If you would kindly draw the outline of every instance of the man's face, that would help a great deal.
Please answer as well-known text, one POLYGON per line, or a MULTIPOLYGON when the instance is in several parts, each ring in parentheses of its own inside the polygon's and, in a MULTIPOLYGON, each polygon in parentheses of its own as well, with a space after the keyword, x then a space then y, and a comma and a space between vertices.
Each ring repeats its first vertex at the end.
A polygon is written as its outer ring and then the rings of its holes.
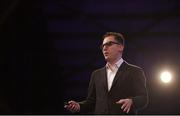
POLYGON ((109 37, 105 37, 103 41, 102 47, 102 51, 106 61, 109 62, 113 62, 122 55, 122 52, 124 48, 124 46, 118 43, 114 38, 114 36, 107 36, 109 37))

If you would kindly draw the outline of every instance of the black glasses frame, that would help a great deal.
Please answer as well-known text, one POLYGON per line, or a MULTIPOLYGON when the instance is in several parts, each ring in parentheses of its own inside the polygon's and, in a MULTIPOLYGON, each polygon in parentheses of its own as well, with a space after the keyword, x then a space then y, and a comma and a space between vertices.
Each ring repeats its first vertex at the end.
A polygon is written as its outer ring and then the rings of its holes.
POLYGON ((102 50, 104 46, 109 46, 107 47, 114 45, 112 44, 116 44, 120 45, 120 43, 112 41, 108 41, 110 42, 105 43, 100 46, 101 51, 102 50))

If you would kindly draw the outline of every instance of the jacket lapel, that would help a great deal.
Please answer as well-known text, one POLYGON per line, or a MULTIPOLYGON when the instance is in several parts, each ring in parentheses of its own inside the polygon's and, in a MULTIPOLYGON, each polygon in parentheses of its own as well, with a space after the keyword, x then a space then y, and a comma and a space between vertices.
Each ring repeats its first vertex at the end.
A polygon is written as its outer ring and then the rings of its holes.
POLYGON ((102 82, 103 80, 103 85, 107 93, 108 91, 107 78, 107 74, 106 67, 104 67, 101 72, 102 82))
POLYGON ((111 88, 109 92, 113 89, 114 86, 120 78, 121 81, 119 82, 122 82, 124 78, 124 76, 122 75, 126 68, 127 63, 126 62, 125 60, 119 68, 114 78, 111 88))

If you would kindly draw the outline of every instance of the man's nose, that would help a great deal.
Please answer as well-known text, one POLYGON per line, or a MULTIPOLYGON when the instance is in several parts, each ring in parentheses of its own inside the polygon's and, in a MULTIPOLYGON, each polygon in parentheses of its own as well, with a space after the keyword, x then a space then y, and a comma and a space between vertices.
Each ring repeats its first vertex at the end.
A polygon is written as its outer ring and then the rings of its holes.
POLYGON ((103 46, 103 51, 106 51, 108 47, 107 46, 103 46))

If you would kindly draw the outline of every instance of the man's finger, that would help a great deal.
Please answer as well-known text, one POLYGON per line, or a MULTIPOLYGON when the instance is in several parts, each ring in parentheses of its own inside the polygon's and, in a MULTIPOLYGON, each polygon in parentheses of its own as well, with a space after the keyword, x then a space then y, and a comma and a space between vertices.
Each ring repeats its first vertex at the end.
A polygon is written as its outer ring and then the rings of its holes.
POLYGON ((127 111, 129 108, 129 106, 127 104, 123 111, 126 112, 127 112, 127 111))
POLYGON ((128 105, 126 104, 128 103, 124 102, 121 107, 121 109, 123 109, 128 105))
POLYGON ((68 110, 72 110, 73 108, 73 104, 69 104, 67 108, 68 110))
POLYGON ((74 106, 73 110, 75 110, 76 112, 77 106, 75 103, 74 106))
POLYGON ((73 104, 72 107, 73 111, 75 107, 75 104, 73 104))
POLYGON ((125 102, 124 100, 120 100, 116 102, 117 104, 121 104, 125 102))
POLYGON ((74 101, 69 101, 68 104, 76 103, 74 101))
POLYGON ((131 108, 130 106, 127 111, 128 114, 131 108))
POLYGON ((131 104, 127 104, 126 108, 123 110, 127 113, 129 113, 129 112, 131 108, 131 104))
POLYGON ((74 111, 75 106, 73 104, 72 107, 70 109, 71 112, 75 112, 74 111))
POLYGON ((65 105, 64 108, 67 108, 67 105, 65 105))

